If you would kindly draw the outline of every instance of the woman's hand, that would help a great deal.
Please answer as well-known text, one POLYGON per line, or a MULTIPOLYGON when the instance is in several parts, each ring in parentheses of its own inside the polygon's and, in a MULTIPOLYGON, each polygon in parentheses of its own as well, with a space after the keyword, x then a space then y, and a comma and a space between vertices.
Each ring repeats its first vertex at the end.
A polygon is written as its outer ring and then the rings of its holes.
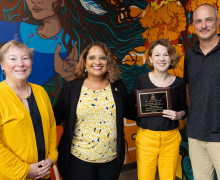
POLYGON ((50 168, 52 167, 53 163, 54 162, 50 159, 48 158, 43 162, 42 167, 46 167, 46 169, 44 169, 38 173, 39 175, 35 178, 37 179, 41 178, 45 176, 50 173, 50 168))
POLYGON ((47 165, 43 164, 46 162, 44 160, 37 163, 31 164, 30 165, 30 169, 28 173, 27 177, 31 178, 38 179, 45 176, 46 175, 50 173, 50 171, 48 171, 48 167, 50 170, 51 164, 48 163, 47 165))
POLYGON ((182 113, 171 110, 163 110, 162 114, 163 112, 163 117, 170 118, 168 119, 175 120, 179 120, 181 118, 181 114, 182 113))
POLYGON ((79 54, 77 48, 77 41, 75 41, 73 45, 73 47, 71 53, 64 59, 61 58, 59 52, 60 54, 61 49, 61 45, 59 42, 56 48, 56 50, 54 54, 54 68, 57 73, 63 78, 67 81, 71 81, 71 80, 75 79, 74 71, 76 66, 78 63, 79 54))

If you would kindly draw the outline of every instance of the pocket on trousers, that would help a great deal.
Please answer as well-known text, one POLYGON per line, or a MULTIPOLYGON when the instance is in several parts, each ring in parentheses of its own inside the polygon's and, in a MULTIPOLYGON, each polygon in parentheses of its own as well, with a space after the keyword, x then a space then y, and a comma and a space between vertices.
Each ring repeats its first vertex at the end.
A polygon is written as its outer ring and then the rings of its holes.
POLYGON ((182 139, 181 135, 178 129, 177 128, 178 133, 179 143, 181 143, 182 139))
POLYGON ((136 147, 137 145, 137 144, 139 141, 139 134, 141 129, 142 131, 142 128, 140 127, 138 127, 135 140, 136 147))

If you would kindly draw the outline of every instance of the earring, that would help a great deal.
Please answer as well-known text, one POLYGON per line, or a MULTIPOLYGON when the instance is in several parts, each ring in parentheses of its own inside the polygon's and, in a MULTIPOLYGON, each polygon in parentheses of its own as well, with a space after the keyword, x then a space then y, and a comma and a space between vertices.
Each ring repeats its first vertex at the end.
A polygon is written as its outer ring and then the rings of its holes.
POLYGON ((86 72, 87 72, 86 68, 85 71, 86 72))
POLYGON ((60 6, 63 7, 66 5, 63 3, 62 2, 60 6))

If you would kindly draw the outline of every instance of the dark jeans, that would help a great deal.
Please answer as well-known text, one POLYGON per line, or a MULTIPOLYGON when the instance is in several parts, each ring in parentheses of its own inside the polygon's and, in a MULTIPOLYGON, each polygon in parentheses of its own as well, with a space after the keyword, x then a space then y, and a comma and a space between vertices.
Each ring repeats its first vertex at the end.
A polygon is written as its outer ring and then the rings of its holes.
POLYGON ((69 169, 64 180, 118 180, 122 166, 124 164, 122 164, 119 166, 117 166, 117 158, 109 162, 103 163, 92 163, 81 160, 71 154, 70 158, 70 162, 69 169))

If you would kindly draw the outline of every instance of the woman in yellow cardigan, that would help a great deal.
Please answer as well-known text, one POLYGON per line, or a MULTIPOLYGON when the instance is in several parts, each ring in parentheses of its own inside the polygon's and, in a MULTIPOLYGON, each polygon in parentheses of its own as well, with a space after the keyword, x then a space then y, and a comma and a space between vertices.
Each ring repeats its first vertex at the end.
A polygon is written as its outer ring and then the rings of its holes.
POLYGON ((6 77, 5 81, 0 83, 0 161, 0 180, 7 180, 41 179, 50 179, 50 168, 56 161, 58 155, 56 145, 57 141, 56 132, 56 125, 50 101, 46 92, 42 87, 31 83, 27 83, 27 79, 31 72, 32 66, 33 50, 29 48, 25 45, 16 41, 10 41, 1 48, 0 53, 0 59, 1 67, 4 72, 6 77))

